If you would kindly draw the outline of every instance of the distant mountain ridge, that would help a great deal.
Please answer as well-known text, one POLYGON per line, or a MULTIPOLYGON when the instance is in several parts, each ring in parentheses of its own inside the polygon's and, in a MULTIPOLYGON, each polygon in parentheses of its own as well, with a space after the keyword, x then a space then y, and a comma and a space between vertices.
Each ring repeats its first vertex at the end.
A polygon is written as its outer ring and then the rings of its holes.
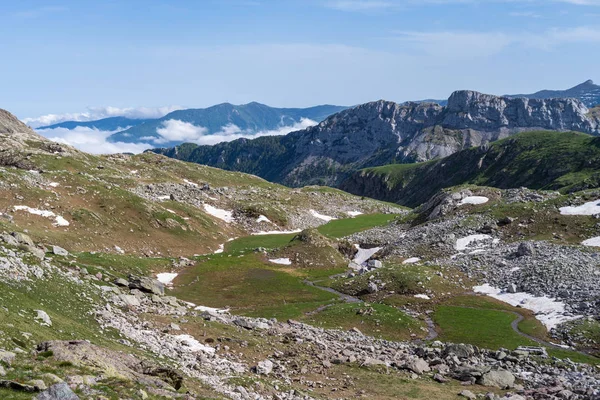
POLYGON ((588 80, 567 90, 543 90, 532 94, 528 94, 506 95, 506 97, 513 97, 511 98, 524 97, 534 99, 565 98, 573 98, 578 99, 589 108, 591 108, 600 105, 600 85, 596 85, 592 80, 588 80))
MULTIPOLYGON (((299 123, 305 118, 319 122, 331 115, 347 108, 343 106, 323 105, 307 108, 276 108, 255 102, 242 105, 233 105, 229 103, 224 103, 202 109, 190 109, 174 111, 158 119, 149 120, 123 131, 115 133, 108 138, 110 142, 123 142, 132 143, 146 141, 152 142, 152 138, 161 138, 157 132, 167 120, 176 120, 206 129, 206 134, 210 135, 221 131, 226 127, 234 125, 236 129, 250 134, 262 131, 274 130, 299 123)), ((165 145, 181 144, 179 142, 169 142, 165 145)))
POLYGON ((106 131, 110 131, 123 130, 153 120, 151 119, 136 119, 119 116, 113 117, 90 121, 66 121, 46 126, 35 128, 38 130, 63 128, 71 130, 78 127, 82 127, 106 131))
POLYGON ((282 136, 264 137, 251 140, 244 139, 212 146, 200 146, 186 144, 172 148, 156 149, 152 151, 172 157, 225 169, 255 174, 271 181, 293 186, 316 184, 338 186, 353 172, 362 168, 393 163, 409 163, 445 157, 463 149, 486 144, 520 132, 533 130, 578 131, 596 135, 600 134, 600 119, 591 113, 578 99, 554 99, 544 100, 500 97, 471 91, 458 91, 451 94, 446 107, 433 103, 407 103, 402 105, 384 100, 368 103, 334 114, 316 126, 282 136))

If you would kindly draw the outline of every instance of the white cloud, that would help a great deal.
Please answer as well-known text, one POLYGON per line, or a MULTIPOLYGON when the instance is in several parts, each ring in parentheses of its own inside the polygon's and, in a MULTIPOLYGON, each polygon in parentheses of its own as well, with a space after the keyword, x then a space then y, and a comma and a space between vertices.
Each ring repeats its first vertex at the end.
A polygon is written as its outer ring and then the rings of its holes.
POLYGON ((170 119, 171 120, 164 121, 161 127, 157 129, 157 133, 160 135, 160 139, 155 139, 154 142, 158 144, 164 144, 172 141, 185 142, 191 142, 195 143, 208 133, 208 131, 205 127, 193 125, 192 123, 184 122, 180 120, 170 119))
POLYGON ((594 27, 577 27, 573 28, 557 28, 538 33, 530 32, 473 32, 451 31, 398 31, 395 39, 408 46, 414 51, 448 59, 460 59, 488 57, 499 53, 508 47, 519 46, 527 48, 534 48, 548 51, 567 44, 586 43, 600 43, 600 28, 594 27))
POLYGON ((54 141, 70 145, 82 151, 94 154, 106 154, 130 152, 131 153, 140 153, 149 148, 155 147, 147 143, 124 143, 120 142, 114 143, 108 142, 107 138, 117 131, 105 131, 84 127, 78 127, 72 130, 64 128, 45 129, 37 130, 38 133, 54 141))
POLYGON ((326 4, 327 7, 339 10, 346 11, 368 11, 379 10, 393 7, 396 5, 390 1, 364 0, 339 0, 337 1, 331 1, 326 4))
POLYGON ((231 141, 242 138, 254 138, 264 136, 284 135, 291 132, 308 128, 317 124, 317 122, 304 117, 300 122, 273 130, 269 130, 256 132, 246 131, 233 124, 229 124, 222 127, 220 131, 212 134, 208 134, 208 130, 204 127, 177 120, 168 120, 163 122, 163 126, 157 129, 160 138, 154 139, 153 143, 160 144, 164 144, 173 141, 195 143, 199 145, 213 145, 218 143, 231 141))
POLYGON ((23 122, 33 127, 37 127, 50 125, 66 121, 80 121, 78 122, 91 121, 111 117, 121 116, 135 119, 152 118, 159 118, 173 111, 184 109, 180 106, 121 108, 108 106, 102 107, 88 107, 86 112, 57 114, 49 114, 37 117, 24 118, 23 122))

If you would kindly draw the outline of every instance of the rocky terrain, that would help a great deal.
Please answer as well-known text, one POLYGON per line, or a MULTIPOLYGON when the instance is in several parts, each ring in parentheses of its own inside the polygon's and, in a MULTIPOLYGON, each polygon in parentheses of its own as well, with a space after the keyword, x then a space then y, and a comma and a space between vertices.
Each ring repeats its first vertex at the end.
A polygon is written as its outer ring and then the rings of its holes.
POLYGON ((340 185, 348 175, 360 168, 383 165, 395 162, 408 163, 442 158, 467 148, 484 145, 520 132, 544 129, 563 132, 572 130, 595 135, 600 134, 600 122, 579 99, 535 99, 498 97, 471 91, 457 91, 451 95, 446 106, 430 103, 406 103, 402 105, 383 100, 365 104, 334 114, 316 126, 280 137, 265 137, 252 140, 243 139, 213 146, 199 146, 187 144, 173 148, 156 149, 152 151, 168 156, 222 168, 255 174, 271 181, 293 186, 312 184, 340 185))
POLYGON ((174 160, 156 154, 92 156, 40 138, 6 111, 0 118, 0 399, 159 399, 172 398, 293 399, 358 398, 477 399, 592 399, 600 397, 600 375, 597 369, 600 346, 597 299, 600 192, 591 190, 568 194, 551 191, 465 186, 441 190, 413 210, 323 187, 286 188, 249 175, 174 160))
POLYGON ((588 80, 569 89, 563 90, 542 90, 532 94, 511 95, 506 97, 514 97, 516 98, 523 97, 535 99, 562 98, 576 98, 583 102, 586 106, 591 108, 600 105, 600 86, 595 84, 592 80, 588 80))

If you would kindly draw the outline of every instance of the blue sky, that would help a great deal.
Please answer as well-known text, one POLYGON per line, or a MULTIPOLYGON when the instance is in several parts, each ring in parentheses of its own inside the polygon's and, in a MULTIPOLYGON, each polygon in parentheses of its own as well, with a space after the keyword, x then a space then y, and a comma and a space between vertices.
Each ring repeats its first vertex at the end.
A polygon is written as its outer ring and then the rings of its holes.
POLYGON ((131 115, 159 115, 174 106, 203 107, 222 102, 243 103, 257 101, 276 106, 308 106, 325 103, 351 105, 382 98, 397 101, 427 98, 446 98, 455 89, 472 89, 495 94, 532 92, 544 88, 567 88, 588 79, 600 79, 600 0, 339 0, 202 0, 194 1, 112 0, 44 1, 22 0, 15 2, 3 1, 0 10, 0 48, 4 56, 0 68, 3 78, 0 105, 21 118, 84 112, 90 117, 125 113, 118 110, 128 108, 131 115))

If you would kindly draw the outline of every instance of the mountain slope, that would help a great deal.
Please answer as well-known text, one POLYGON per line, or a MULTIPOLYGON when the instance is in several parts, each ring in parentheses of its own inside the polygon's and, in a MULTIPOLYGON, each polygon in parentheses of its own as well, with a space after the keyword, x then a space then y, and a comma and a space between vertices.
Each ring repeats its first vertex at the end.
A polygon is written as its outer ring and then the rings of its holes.
MULTIPOLYGON (((191 124, 197 127, 205 128, 207 135, 214 134, 234 125, 236 132, 243 132, 251 134, 261 131, 274 130, 299 123, 303 119, 309 119, 319 122, 329 116, 346 108, 341 106, 325 105, 302 109, 298 108, 275 108, 259 103, 254 102, 244 105, 234 105, 225 103, 202 109, 191 109, 174 111, 157 120, 151 120, 110 136, 109 140, 116 142, 128 142, 153 141, 147 138, 160 138, 157 129, 163 128, 166 121, 175 120, 191 124)), ((171 145, 182 143, 175 141, 168 141, 164 144, 171 145)))
POLYGON ((561 131, 574 130, 594 134, 600 133, 600 121, 578 100, 570 99, 534 100, 499 97, 468 91, 460 91, 452 94, 445 107, 432 103, 407 103, 402 105, 382 100, 361 105, 333 115, 316 126, 284 136, 242 140, 210 146, 199 146, 187 144, 173 148, 154 149, 158 153, 184 160, 258 175, 268 180, 292 186, 311 184, 338 185, 352 172, 361 168, 399 162, 407 163, 444 157, 466 148, 492 142, 522 131, 544 129, 561 131))
POLYGON ((134 119, 120 116, 118 117, 112 117, 91 121, 67 121, 51 125, 35 128, 38 130, 62 128, 73 130, 78 127, 83 127, 106 131, 112 131, 121 130, 151 121, 151 119, 134 119))
POLYGON ((591 79, 569 89, 563 90, 544 90, 531 94, 525 94, 509 95, 505 96, 515 98, 520 97, 524 97, 532 99, 568 98, 573 98, 578 99, 588 107, 592 107, 600 105, 600 85, 596 85, 591 79))
POLYGON ((503 188, 517 188, 522 187, 568 191, 577 191, 600 186, 600 138, 574 132, 559 132, 537 131, 522 133, 489 145, 464 150, 442 159, 416 164, 397 164, 365 169, 355 173, 340 187, 355 194, 411 206, 416 206, 426 201, 441 189, 464 184, 473 184, 503 188))

